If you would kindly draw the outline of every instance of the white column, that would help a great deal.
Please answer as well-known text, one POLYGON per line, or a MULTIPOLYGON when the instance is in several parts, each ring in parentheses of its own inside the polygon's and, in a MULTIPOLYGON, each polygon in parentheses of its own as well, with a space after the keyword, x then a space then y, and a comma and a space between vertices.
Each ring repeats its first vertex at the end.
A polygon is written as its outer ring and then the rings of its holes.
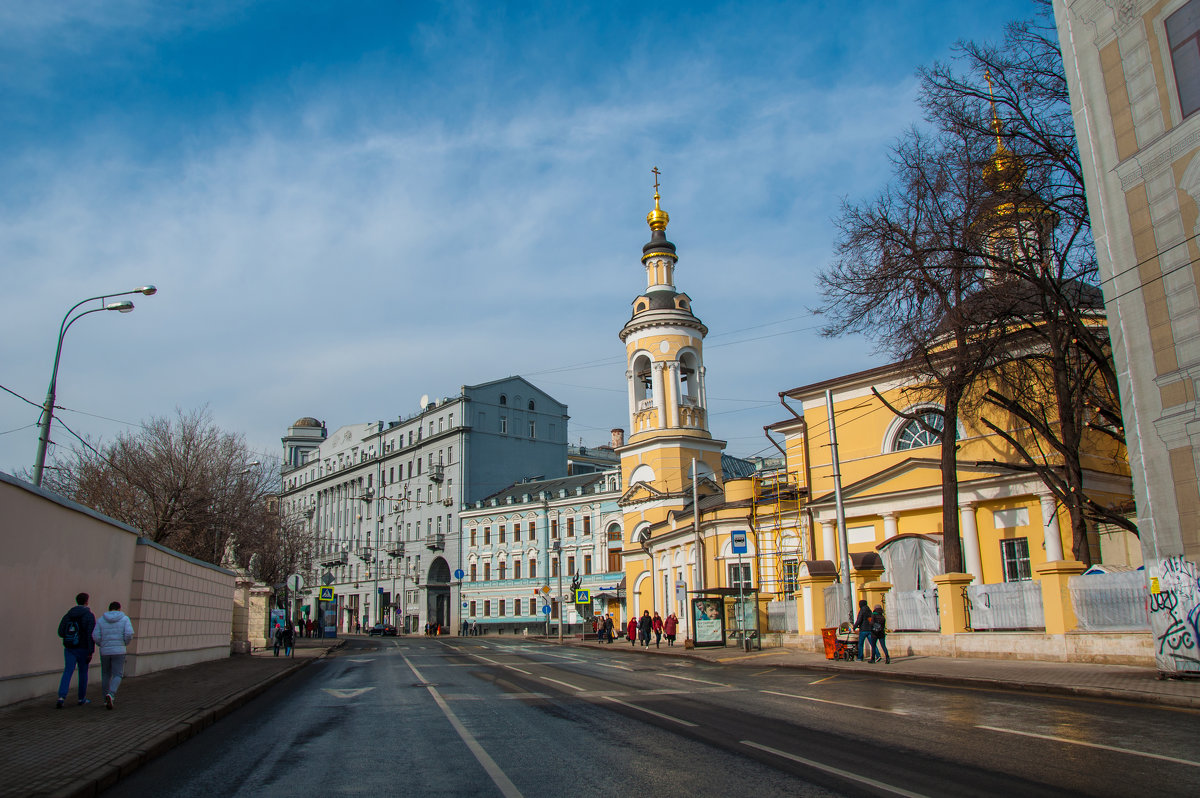
POLYGON ((668 375, 667 383, 671 386, 671 395, 665 397, 668 413, 667 426, 675 428, 680 426, 680 398, 679 365, 677 361, 671 361, 665 365, 668 375))
POLYGON ((821 521, 822 535, 822 558, 836 562, 838 558, 835 540, 835 523, 832 521, 821 521))
POLYGON ((1056 509, 1056 500, 1054 496, 1049 494, 1044 494, 1039 497, 1040 501, 1043 520, 1044 542, 1045 555, 1047 562, 1060 561, 1064 559, 1061 534, 1056 509))
POLYGON ((976 515, 976 505, 972 502, 960 502, 960 522, 964 564, 968 573, 972 574, 976 583, 984 584, 982 569, 976 515))
POLYGON ((659 362, 652 363, 652 386, 655 406, 658 411, 658 418, 657 425, 660 429, 665 426, 666 419, 665 404, 663 370, 663 364, 659 362))
POLYGON ((631 434, 636 431, 634 424, 634 420, 637 410, 636 392, 635 383, 635 375, 632 369, 628 369, 626 373, 628 389, 628 395, 630 426, 631 434))
POLYGON ((706 368, 702 365, 697 366, 697 373, 699 381, 698 385, 697 400, 700 407, 706 409, 707 405, 706 394, 706 368))
POLYGON ((884 522, 884 539, 886 540, 896 536, 898 533, 898 524, 895 512, 886 512, 882 514, 884 522))

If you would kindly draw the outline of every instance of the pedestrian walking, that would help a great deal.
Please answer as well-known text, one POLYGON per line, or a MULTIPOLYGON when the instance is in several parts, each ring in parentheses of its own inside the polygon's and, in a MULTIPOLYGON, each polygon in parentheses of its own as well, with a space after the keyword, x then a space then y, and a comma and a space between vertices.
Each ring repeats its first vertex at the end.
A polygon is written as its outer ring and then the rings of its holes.
POLYGON ((867 643, 871 641, 871 618, 872 612, 866 600, 859 600, 859 610, 853 627, 859 631, 857 658, 860 662, 864 660, 864 650, 867 643))
POLYGON ((90 596, 86 593, 79 593, 76 597, 76 605, 69 610, 60 621, 57 634, 63 640, 64 652, 64 670, 59 686, 56 708, 62 709, 70 686, 72 674, 78 669, 78 704, 83 706, 91 702, 86 698, 90 661, 94 652, 93 631, 95 627, 95 619, 88 606, 90 596))
POLYGON ((664 633, 669 647, 673 646, 676 640, 678 625, 678 618, 674 613, 670 613, 664 622, 664 633))
POLYGON ((886 619, 881 604, 876 604, 871 616, 871 634, 872 662, 879 662, 878 650, 875 643, 883 650, 885 664, 890 664, 890 654, 885 643, 886 631, 886 619))
POLYGON ((101 686, 106 708, 112 711, 119 686, 122 680, 127 647, 134 635, 134 629, 128 616, 122 612, 120 602, 114 601, 109 604, 108 609, 95 624, 92 638, 98 647, 101 660, 101 686))
POLYGON ((643 646, 648 648, 653 624, 652 619, 648 610, 644 610, 642 617, 638 620, 637 629, 639 638, 643 646))
POLYGON ((615 628, 614 621, 611 614, 607 614, 604 620, 604 624, 606 633, 606 642, 609 644, 613 644, 615 637, 615 628))
POLYGON ((273 650, 274 656, 278 657, 280 649, 283 644, 283 628, 281 625, 277 624, 274 631, 273 638, 273 650))
POLYGON ((294 652, 295 630, 290 622, 283 631, 282 640, 284 651, 284 656, 288 657, 292 657, 294 652))
POLYGON ((627 630, 626 628, 627 637, 632 646, 636 645, 638 633, 638 622, 636 617, 631 616, 627 624, 627 630))
POLYGON ((478 631, 477 622, 473 619, 471 622, 471 636, 478 636, 478 631))
POLYGON ((655 637, 655 644, 656 648, 661 647, 661 641, 664 629, 664 622, 657 610, 654 614, 652 621, 652 627, 655 637))

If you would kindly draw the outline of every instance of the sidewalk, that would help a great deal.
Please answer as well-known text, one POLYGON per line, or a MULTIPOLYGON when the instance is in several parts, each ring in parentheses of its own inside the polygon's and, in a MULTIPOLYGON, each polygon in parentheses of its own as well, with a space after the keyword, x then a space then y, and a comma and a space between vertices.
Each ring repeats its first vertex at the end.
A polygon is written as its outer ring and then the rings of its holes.
POLYGON ((610 644, 571 639, 563 642, 586 647, 639 652, 649 656, 689 657, 729 665, 741 665, 762 668, 793 668, 822 673, 848 675, 868 674, 890 678, 996 689, 1092 697, 1196 709, 1200 709, 1200 679, 1160 679, 1153 668, 1100 664, 919 656, 893 656, 889 665, 827 660, 823 653, 802 651, 794 647, 764 647, 762 651, 745 652, 736 646, 686 650, 680 641, 675 647, 633 647, 625 640, 610 644))
POLYGON ((55 711, 53 694, 0 708, 0 796, 92 796, 134 770, 182 742, 249 701, 275 683, 342 644, 341 640, 303 639, 297 642, 294 658, 274 657, 271 649, 248 656, 237 656, 130 678, 122 682, 114 711, 105 710, 97 673, 88 683, 89 706, 77 706, 77 685, 73 680, 65 708, 55 711))

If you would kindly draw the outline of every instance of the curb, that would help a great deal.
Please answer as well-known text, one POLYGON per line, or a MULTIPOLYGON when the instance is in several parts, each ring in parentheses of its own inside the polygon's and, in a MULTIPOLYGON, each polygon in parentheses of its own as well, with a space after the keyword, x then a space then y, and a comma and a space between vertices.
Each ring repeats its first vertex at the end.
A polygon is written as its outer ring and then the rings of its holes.
MULTIPOLYGON (((1189 709, 1200 709, 1200 698, 1149 692, 1138 692, 1111 688, 1055 684, 1018 682, 987 677, 955 676, 939 674, 894 672, 884 673, 875 672, 875 676, 889 680, 931 684, 941 684, 1035 694, 1084 697, 1189 709)), ((721 662, 691 653, 686 649, 668 652, 660 649, 653 653, 641 646, 631 646, 628 650, 641 651, 646 655, 670 656, 690 659, 726 667, 759 667, 764 663, 721 662)), ((772 667, 821 673, 842 674, 858 674, 856 670, 817 663, 782 663, 771 663, 772 667)), ((562 644, 608 650, 585 642, 566 642, 562 644)), ((538 640, 546 645, 558 645, 557 640, 538 640)))
POLYGON ((184 742, 244 705, 277 683, 344 646, 346 641, 341 640, 320 655, 298 661, 292 666, 273 674, 243 691, 199 712, 143 743, 140 748, 120 755, 98 768, 96 773, 77 780, 50 794, 51 798, 90 798, 111 787, 140 768, 184 742))

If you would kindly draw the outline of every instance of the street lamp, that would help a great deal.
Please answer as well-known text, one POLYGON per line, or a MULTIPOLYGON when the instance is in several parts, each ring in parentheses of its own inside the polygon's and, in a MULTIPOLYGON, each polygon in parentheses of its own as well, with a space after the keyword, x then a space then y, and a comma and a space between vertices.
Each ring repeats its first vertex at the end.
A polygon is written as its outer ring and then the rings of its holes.
POLYGON ((60 327, 51 377, 39 424, 39 440, 33 475, 34 484, 40 487, 42 479, 56 393, 56 383, 63 340, 67 330, 77 320, 88 314, 103 311, 131 312, 134 308, 133 302, 126 300, 106 303, 107 299, 134 294, 153 295, 158 291, 154 285, 148 285, 133 290, 114 294, 91 297, 75 304, 64 317, 60 327), (101 307, 86 310, 72 316, 78 308, 86 303, 97 300, 101 302, 101 307))

